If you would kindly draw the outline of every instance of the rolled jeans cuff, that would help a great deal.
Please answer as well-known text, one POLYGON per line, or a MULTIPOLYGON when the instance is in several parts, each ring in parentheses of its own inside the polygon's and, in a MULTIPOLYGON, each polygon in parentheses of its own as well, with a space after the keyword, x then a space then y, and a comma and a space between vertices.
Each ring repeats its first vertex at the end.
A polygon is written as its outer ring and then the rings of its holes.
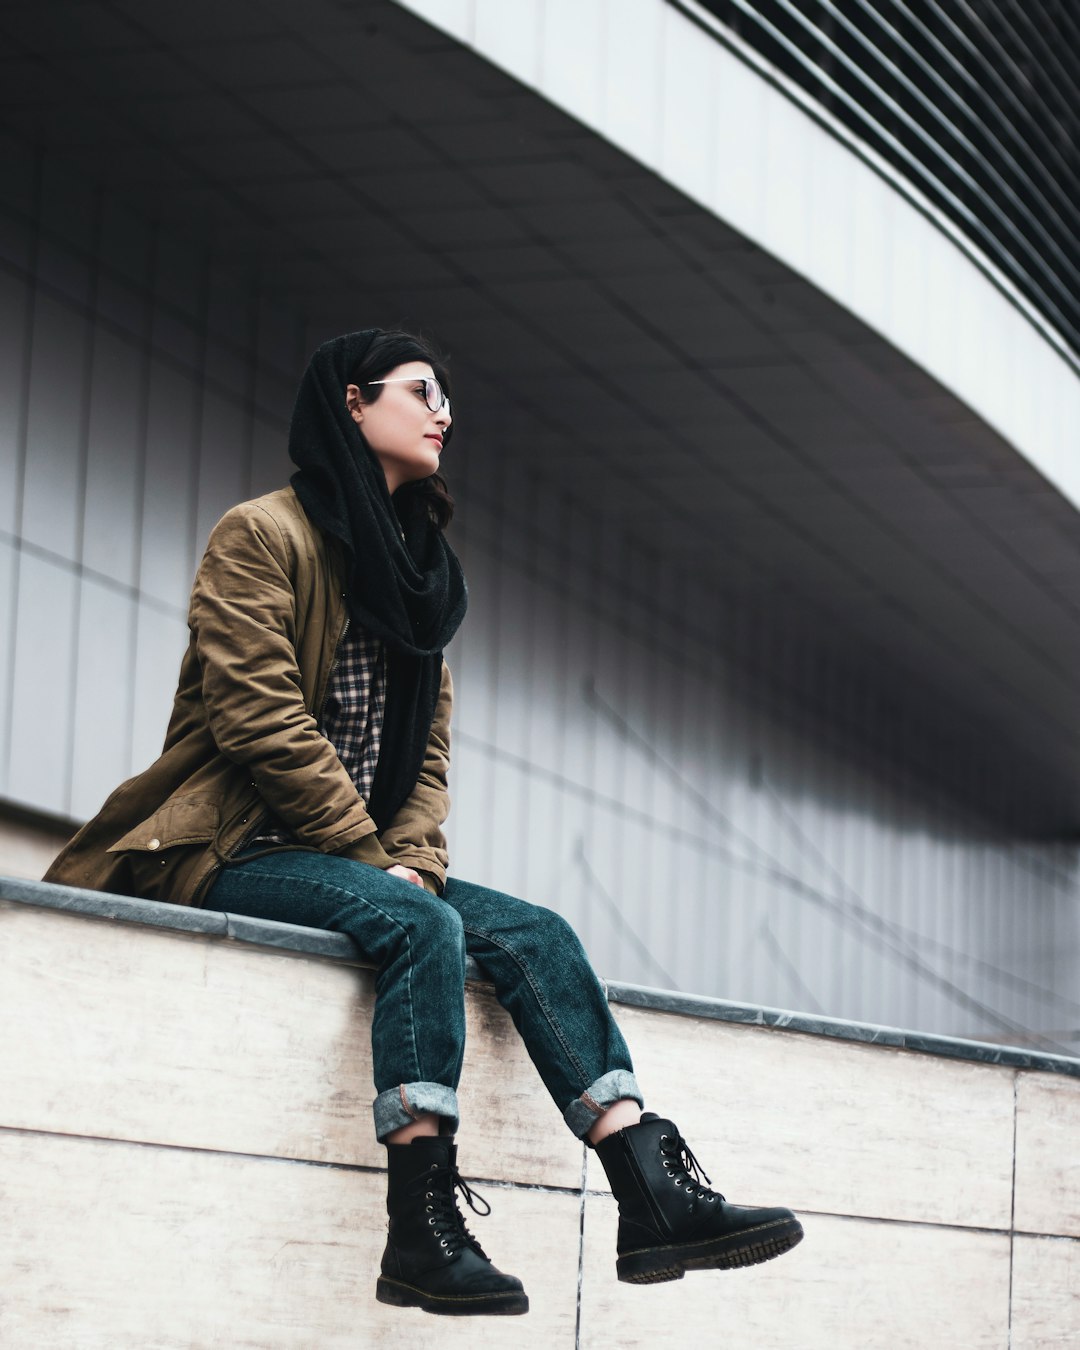
POLYGON ((597 1080, 564 1110, 564 1119, 571 1130, 578 1138, 584 1138, 603 1112, 617 1101, 624 1099, 634 1100, 639 1106, 644 1106, 644 1100, 633 1073, 625 1070, 616 1070, 605 1074, 597 1080))
POLYGON ((416 1082, 389 1089, 379 1094, 373 1102, 374 1121, 377 1139, 382 1143, 390 1132, 414 1122, 422 1115, 430 1113, 440 1117, 440 1133, 455 1134, 459 1124, 458 1100, 454 1089, 438 1083, 416 1082))

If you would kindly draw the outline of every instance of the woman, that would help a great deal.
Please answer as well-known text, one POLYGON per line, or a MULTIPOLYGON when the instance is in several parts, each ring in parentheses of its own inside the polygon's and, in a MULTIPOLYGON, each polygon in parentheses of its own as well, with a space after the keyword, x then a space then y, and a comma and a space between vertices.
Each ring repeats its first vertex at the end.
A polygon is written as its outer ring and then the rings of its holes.
POLYGON ((782 1254, 800 1240, 803 1230, 789 1210, 735 1208, 705 1186, 693 1155, 671 1121, 645 1112, 627 1049, 577 936, 556 913, 447 875, 445 840, 451 682, 441 654, 465 616, 466 590, 460 566, 443 533, 453 508, 438 466, 452 426, 446 370, 426 342, 406 333, 366 330, 332 340, 317 350, 302 380, 290 430, 290 454, 297 467, 290 487, 231 509, 213 530, 191 594, 189 644, 162 755, 149 770, 121 786, 55 861, 47 880, 346 932, 377 969, 373 1035, 376 1137, 387 1146, 389 1234, 376 1293, 380 1301, 440 1313, 524 1313, 529 1305, 520 1281, 497 1270, 462 1223, 455 1191, 477 1208, 456 1167, 457 1087, 464 1052, 464 958, 474 956, 510 1014, 568 1127, 597 1151, 619 1204, 618 1276, 641 1284, 678 1278, 687 1270, 748 1265, 782 1254))

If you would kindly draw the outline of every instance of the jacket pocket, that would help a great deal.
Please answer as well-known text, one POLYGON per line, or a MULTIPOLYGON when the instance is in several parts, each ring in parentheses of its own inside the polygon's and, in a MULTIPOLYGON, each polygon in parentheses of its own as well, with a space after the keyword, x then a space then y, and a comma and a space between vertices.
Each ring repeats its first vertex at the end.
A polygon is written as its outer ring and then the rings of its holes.
POLYGON ((153 853, 183 845, 210 842, 216 835, 220 822, 220 812, 217 804, 207 799, 188 797, 177 797, 165 803, 158 811, 124 835, 106 850, 110 853, 129 852, 142 852, 153 853))

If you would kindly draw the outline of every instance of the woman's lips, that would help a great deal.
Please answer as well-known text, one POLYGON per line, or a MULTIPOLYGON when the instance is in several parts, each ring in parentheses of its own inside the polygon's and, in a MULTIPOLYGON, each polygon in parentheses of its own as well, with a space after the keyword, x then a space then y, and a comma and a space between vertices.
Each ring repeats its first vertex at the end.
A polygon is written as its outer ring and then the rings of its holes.
POLYGON ((437 444, 440 450, 443 448, 443 441, 441 436, 431 434, 427 434, 424 438, 434 440, 437 444))

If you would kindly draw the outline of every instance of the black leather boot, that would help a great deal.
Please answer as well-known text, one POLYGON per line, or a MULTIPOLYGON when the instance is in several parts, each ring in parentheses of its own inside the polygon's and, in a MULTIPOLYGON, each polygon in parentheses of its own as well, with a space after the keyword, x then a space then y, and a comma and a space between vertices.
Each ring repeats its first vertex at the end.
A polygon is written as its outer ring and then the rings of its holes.
POLYGON ((673 1122, 645 1112, 640 1124, 610 1134, 595 1147, 619 1205, 617 1272, 619 1280, 632 1283, 650 1283, 681 1279, 687 1270, 744 1267, 771 1259, 793 1248, 804 1236, 797 1218, 787 1208, 757 1209, 731 1205, 705 1185, 709 1181, 673 1122))
POLYGON ((526 1313, 530 1305, 519 1280, 496 1269, 467 1229, 457 1206, 456 1189, 476 1213, 488 1214, 491 1208, 469 1188, 456 1169, 456 1150, 452 1137, 418 1137, 406 1145, 388 1144, 388 1238, 375 1295, 380 1302, 402 1307, 416 1307, 432 1313, 465 1315, 526 1313))

